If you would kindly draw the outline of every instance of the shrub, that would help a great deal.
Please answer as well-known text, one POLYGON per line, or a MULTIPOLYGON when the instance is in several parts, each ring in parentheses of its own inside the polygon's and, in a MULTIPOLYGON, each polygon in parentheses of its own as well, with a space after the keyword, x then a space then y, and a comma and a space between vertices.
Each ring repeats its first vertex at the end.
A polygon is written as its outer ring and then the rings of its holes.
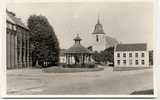
POLYGON ((97 66, 94 64, 63 64, 62 66, 65 68, 95 68, 97 66))

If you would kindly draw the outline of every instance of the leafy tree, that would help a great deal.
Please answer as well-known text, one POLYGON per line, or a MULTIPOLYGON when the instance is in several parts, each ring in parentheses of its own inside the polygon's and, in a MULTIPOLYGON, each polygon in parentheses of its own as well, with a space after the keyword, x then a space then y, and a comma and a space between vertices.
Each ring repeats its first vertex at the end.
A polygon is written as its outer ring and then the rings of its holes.
POLYGON ((46 61, 48 62, 49 61, 51 65, 57 65, 59 61, 59 43, 54 31, 52 27, 49 23, 46 17, 41 15, 37 16, 38 15, 32 15, 28 18, 27 25, 28 23, 28 28, 29 28, 31 32, 30 37, 30 42, 33 48, 32 53, 32 64, 34 67, 36 63, 38 60, 38 63, 42 66, 43 66, 43 62, 46 61))
POLYGON ((114 47, 109 47, 111 48, 108 48, 100 52, 95 51, 93 54, 93 58, 96 62, 101 63, 105 63, 106 65, 108 61, 109 62, 114 63, 114 47))
POLYGON ((103 53, 101 54, 106 56, 103 58, 104 60, 109 62, 114 63, 114 47, 110 47, 110 48, 105 49, 103 53))
POLYGON ((93 57, 92 55, 93 60, 97 62, 98 63, 102 62, 101 61, 101 56, 99 52, 95 51, 93 54, 93 57))

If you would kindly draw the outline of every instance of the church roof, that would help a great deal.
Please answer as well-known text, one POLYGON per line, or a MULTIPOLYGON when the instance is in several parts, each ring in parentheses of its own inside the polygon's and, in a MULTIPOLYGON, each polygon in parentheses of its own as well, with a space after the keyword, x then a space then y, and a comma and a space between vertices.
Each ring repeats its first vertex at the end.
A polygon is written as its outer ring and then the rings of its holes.
POLYGON ((145 43, 137 43, 133 44, 118 44, 116 47, 115 51, 146 51, 147 49, 147 44, 145 43))
POLYGON ((24 28, 27 29, 28 29, 28 27, 24 25, 24 24, 20 19, 20 18, 15 17, 15 14, 11 12, 10 13, 7 9, 6 14, 7 18, 6 16, 7 20, 8 21, 14 24, 24 28))
POLYGON ((94 32, 91 34, 105 34, 103 30, 103 26, 100 22, 98 18, 97 24, 95 25, 94 32))

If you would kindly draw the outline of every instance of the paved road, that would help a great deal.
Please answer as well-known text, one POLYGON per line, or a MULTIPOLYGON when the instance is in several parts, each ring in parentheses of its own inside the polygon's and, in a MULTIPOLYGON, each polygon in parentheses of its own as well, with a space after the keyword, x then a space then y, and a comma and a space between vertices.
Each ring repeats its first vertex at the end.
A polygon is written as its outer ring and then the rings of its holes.
POLYGON ((7 71, 7 83, 8 89, 7 87, 8 94, 19 94, 17 95, 24 94, 32 94, 55 95, 60 94, 58 95, 65 94, 85 94, 92 95, 96 94, 107 95, 115 94, 120 95, 125 95, 130 94, 135 91, 150 89, 153 89, 153 74, 152 69, 125 71, 112 71, 112 68, 106 67, 104 71, 89 72, 71 73, 45 73, 40 70, 42 69, 31 69, 15 70, 11 70, 7 71))

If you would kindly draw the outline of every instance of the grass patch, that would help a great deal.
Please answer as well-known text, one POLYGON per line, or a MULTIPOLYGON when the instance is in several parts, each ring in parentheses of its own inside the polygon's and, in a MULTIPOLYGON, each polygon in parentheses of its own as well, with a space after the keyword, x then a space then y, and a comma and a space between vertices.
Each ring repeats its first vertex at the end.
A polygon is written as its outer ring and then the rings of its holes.
POLYGON ((150 95, 154 94, 154 93, 153 89, 148 90, 138 91, 134 91, 133 93, 130 94, 133 95, 150 95))
POLYGON ((48 68, 44 68, 43 71, 49 73, 68 73, 81 72, 86 72, 99 71, 104 70, 104 68, 97 68, 99 67, 93 68, 70 68, 56 67, 50 67, 48 68))
POLYGON ((113 71, 126 71, 137 70, 150 69, 153 67, 113 67, 113 71))

